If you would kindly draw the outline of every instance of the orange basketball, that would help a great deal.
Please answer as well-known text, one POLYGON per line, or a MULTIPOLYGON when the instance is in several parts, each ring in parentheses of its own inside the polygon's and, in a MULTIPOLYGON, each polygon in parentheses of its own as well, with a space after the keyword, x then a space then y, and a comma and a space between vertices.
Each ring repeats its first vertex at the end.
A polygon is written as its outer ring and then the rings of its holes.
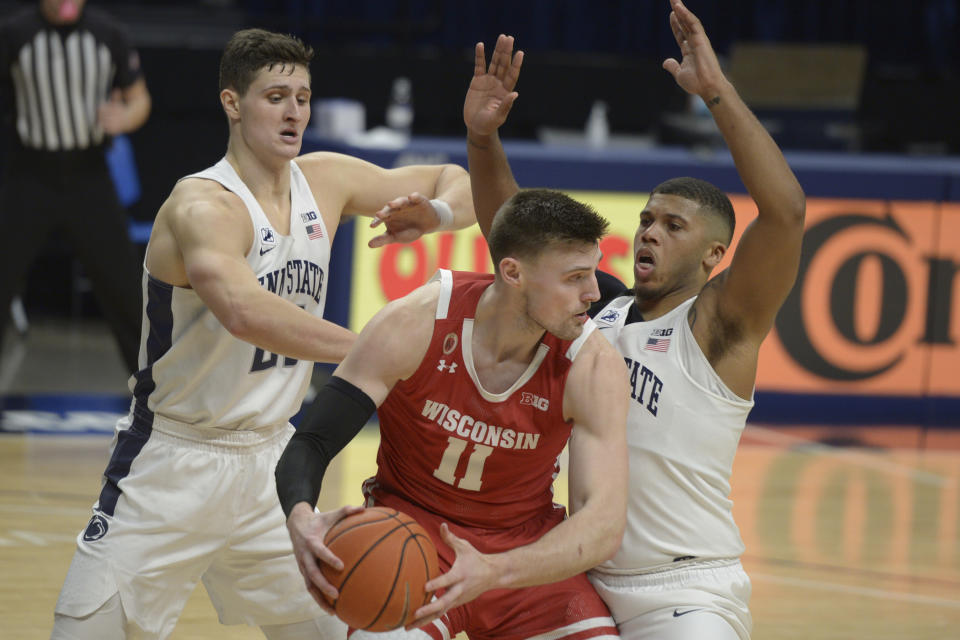
POLYGON ((412 517, 390 508, 373 507, 339 520, 326 534, 325 544, 344 564, 343 570, 336 571, 326 564, 322 565, 322 571, 327 580, 339 590, 339 596, 334 602, 327 598, 339 618, 353 628, 380 632, 402 627, 414 620, 414 612, 431 600, 433 593, 425 593, 424 584, 439 574, 436 549, 428 534, 412 517))

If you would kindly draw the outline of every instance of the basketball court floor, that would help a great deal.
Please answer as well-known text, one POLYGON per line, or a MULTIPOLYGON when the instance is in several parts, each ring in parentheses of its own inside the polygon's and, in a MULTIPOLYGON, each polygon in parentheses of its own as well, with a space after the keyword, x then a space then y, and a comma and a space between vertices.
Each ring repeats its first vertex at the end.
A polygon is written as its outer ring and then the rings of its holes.
MULTIPOLYGON (((746 544, 744 564, 753 581, 754 638, 758 640, 856 639, 895 640, 960 639, 960 444, 955 434, 881 427, 852 431, 750 424, 744 435, 732 479, 735 514, 746 544)), ((125 376, 108 332, 95 322, 77 323, 37 320, 25 338, 8 334, 0 363, 0 394, 16 401, 5 419, 17 432, 0 434, 0 637, 29 640, 49 637, 53 607, 73 552, 75 536, 86 523, 100 487, 100 475, 108 458, 109 426, 123 407, 125 376)), ((328 472, 320 508, 359 502, 360 482, 373 472, 378 435, 370 426, 335 461, 328 472)), ((257 629, 219 626, 201 585, 189 602, 172 637, 181 640, 263 638, 257 629)), ((556 489, 559 501, 567 501, 563 476, 556 489)))

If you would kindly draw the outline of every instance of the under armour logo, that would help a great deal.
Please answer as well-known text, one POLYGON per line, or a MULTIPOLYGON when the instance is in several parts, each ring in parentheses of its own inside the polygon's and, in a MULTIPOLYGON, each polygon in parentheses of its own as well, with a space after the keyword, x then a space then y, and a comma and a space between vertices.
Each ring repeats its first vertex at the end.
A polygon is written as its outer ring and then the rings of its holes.
POLYGON ((453 362, 448 365, 444 359, 440 359, 438 365, 437 370, 442 371, 446 370, 450 373, 454 373, 456 368, 457 368, 458 364, 457 362, 453 362))

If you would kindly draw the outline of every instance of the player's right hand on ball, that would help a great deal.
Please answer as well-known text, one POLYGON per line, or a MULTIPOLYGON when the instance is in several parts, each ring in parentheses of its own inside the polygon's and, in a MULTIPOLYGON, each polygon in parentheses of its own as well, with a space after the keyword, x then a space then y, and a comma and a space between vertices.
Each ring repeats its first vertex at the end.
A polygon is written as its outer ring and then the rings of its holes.
POLYGON ((416 620, 405 628, 409 630, 419 628, 444 615, 447 611, 473 600, 483 593, 495 587, 496 574, 486 555, 476 550, 471 543, 453 534, 445 522, 440 527, 441 540, 456 552, 456 559, 450 570, 427 583, 425 587, 428 592, 437 591, 443 594, 415 612, 416 620))
POLYGON ((324 545, 324 539, 327 532, 335 523, 344 517, 363 511, 363 507, 353 506, 346 506, 333 511, 318 513, 304 501, 294 506, 286 522, 299 570, 304 577, 307 590, 318 604, 328 613, 333 615, 334 611, 327 599, 334 602, 339 595, 337 589, 326 579, 321 571, 321 564, 327 564, 340 571, 344 564, 324 545))

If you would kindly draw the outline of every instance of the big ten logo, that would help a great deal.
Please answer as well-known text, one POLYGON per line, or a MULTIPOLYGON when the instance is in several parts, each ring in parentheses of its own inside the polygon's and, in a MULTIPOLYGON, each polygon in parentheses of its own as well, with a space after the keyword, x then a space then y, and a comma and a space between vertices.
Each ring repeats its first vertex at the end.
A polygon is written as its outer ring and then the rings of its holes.
POLYGON ((542 411, 547 411, 549 408, 549 400, 529 392, 521 392, 521 405, 530 405, 542 411))
POLYGON ((960 238, 956 233, 960 220, 960 208, 923 202, 846 201, 808 200, 806 229, 796 283, 777 316, 774 333, 761 350, 758 386, 793 390, 890 392, 906 395, 960 392, 960 375, 938 376, 935 371, 960 368, 960 352, 951 318, 960 317, 957 312, 957 272, 960 265, 960 238))
POLYGON ((738 456, 731 486, 735 517, 750 555, 810 566, 884 567, 889 571, 953 578, 960 569, 960 547, 956 547, 956 535, 960 528, 960 479, 954 457, 945 456, 925 461, 922 469, 916 466, 915 452, 905 450, 882 456, 850 452, 837 455, 820 455, 814 450, 763 448, 744 449, 738 456), (737 477, 748 476, 761 482, 737 482, 737 477))

